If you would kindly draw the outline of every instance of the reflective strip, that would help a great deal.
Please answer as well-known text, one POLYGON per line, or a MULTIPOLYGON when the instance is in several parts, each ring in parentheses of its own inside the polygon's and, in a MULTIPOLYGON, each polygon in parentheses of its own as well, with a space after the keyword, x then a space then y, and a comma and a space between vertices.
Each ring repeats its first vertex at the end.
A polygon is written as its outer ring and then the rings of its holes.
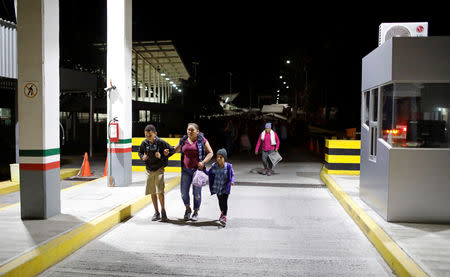
MULTIPOLYGON (((181 173, 181 167, 172 167, 166 166, 164 172, 178 173, 181 173)), ((135 172, 145 172, 146 170, 145 166, 132 166, 132 171, 135 172)))
POLYGON ((326 140, 326 142, 325 147, 330 148, 349 149, 360 149, 361 145, 361 144, 360 140, 326 140))
POLYGON ((60 156, 59 154, 57 155, 50 156, 44 157, 32 157, 24 156, 26 157, 20 156, 19 159, 19 163, 23 163, 38 164, 43 164, 52 163, 58 161, 60 161, 60 156))
POLYGON ((33 164, 21 163, 20 166, 20 170, 26 170, 41 171, 45 171, 57 168, 60 168, 60 162, 58 161, 56 162, 44 164, 33 164))
POLYGON ((360 156, 348 155, 331 155, 325 154, 325 161, 329 163, 360 163, 360 156))

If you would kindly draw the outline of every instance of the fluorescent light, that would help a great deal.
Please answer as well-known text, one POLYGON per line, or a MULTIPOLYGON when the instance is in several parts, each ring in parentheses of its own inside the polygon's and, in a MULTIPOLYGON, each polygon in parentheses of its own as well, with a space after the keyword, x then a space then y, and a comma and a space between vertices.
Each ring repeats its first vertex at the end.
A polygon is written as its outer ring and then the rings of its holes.
POLYGON ((161 76, 166 76, 166 74, 165 73, 161 73, 161 76))

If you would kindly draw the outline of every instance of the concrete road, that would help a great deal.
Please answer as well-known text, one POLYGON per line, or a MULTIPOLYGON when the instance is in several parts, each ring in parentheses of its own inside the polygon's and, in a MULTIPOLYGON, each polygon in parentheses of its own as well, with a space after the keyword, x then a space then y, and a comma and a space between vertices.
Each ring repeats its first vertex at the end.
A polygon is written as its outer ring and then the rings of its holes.
MULTIPOLYGON (((309 172, 309 174, 296 174, 296 181, 290 179, 284 186, 268 182, 255 181, 256 176, 247 176, 241 185, 233 186, 229 201, 228 224, 224 229, 216 222, 220 214, 216 197, 209 195, 208 187, 203 189, 203 200, 198 222, 182 221, 184 210, 178 187, 166 194, 166 199, 169 222, 152 222, 153 206, 149 205, 132 218, 109 231, 82 248, 58 264, 44 272, 39 276, 393 276, 392 271, 367 239, 324 185, 313 182, 313 171, 320 168, 320 164, 305 163, 304 171, 301 164, 293 163, 284 164, 293 172, 309 172)), ((233 164, 240 174, 256 174, 241 168, 253 169, 260 167, 258 162, 245 161, 241 166, 237 160, 233 164)), ((270 178, 260 174, 257 178, 270 178)))

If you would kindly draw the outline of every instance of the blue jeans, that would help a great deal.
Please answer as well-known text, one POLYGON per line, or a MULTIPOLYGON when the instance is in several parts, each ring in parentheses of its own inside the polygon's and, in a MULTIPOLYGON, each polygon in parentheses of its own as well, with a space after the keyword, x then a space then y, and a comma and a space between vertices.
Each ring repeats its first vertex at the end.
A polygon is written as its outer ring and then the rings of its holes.
MULTIPOLYGON (((181 181, 180 187, 182 199, 185 205, 190 205, 190 198, 189 193, 192 182, 193 177, 193 173, 197 170, 195 169, 182 168, 181 181)), ((194 209, 198 211, 200 207, 201 203, 201 193, 202 187, 192 186, 193 187, 194 209)))

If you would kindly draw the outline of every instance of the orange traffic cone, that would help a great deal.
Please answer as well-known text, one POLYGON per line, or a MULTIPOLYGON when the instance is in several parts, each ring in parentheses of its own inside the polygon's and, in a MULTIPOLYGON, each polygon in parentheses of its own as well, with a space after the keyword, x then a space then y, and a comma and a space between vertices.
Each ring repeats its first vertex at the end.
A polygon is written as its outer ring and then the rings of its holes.
POLYGON ((313 152, 314 151, 314 147, 312 138, 311 136, 310 141, 309 150, 313 152))
POLYGON ((81 167, 79 172, 77 176, 80 177, 88 177, 92 176, 90 169, 88 158, 88 156, 87 152, 85 152, 84 159, 81 167))
POLYGON ((105 166, 104 173, 102 177, 107 176, 107 168, 108 160, 106 157, 105 166))

